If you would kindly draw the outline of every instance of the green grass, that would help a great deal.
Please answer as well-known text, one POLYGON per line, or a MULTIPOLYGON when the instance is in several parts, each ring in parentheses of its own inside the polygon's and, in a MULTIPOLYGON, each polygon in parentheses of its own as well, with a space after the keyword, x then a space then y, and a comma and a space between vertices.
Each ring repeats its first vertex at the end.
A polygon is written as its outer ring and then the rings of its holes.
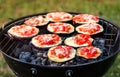
POLYGON ((15 19, 19 17, 31 14, 43 12, 58 11, 69 11, 76 12, 89 13, 93 14, 98 15, 105 18, 110 20, 118 24, 120 24, 119 20, 120 18, 119 11, 120 13, 120 5, 119 7, 120 0, 83 0, 85 1, 79 0, 74 0, 76 1, 70 0, 39 0, 41 1, 37 0, 32 1, 34 0, 2 0, 0 2, 0 15, 1 19, 0 17, 1 24, 4 24, 2 23, 8 21, 8 18, 13 18, 15 19), (10 2, 12 1, 12 3, 10 2))
MULTIPOLYGON (((28 15, 38 13, 46 12, 57 11, 61 11, 74 12, 87 13, 97 15, 108 20, 109 20, 118 25, 120 25, 120 4, 120 0, 0 0, 0 26, 1 26, 6 23, 10 21, 9 18, 17 19, 17 18, 28 15)), ((120 77, 120 71, 119 73, 120 67, 120 55, 118 55, 117 59, 113 65, 110 69, 104 76, 105 77, 120 77)), ((10 70, 4 59, 1 56, 0 61, 0 77, 15 77, 11 71, 10 70)))

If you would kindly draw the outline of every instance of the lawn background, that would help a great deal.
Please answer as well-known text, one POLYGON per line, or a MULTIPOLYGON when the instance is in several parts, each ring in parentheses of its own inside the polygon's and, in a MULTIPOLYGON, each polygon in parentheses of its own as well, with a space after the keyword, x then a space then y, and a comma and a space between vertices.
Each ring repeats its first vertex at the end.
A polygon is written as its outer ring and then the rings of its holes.
MULTIPOLYGON (((87 13, 97 15, 108 20, 109 20, 118 25, 120 25, 120 0, 0 0, 0 26, 1 26, 10 21, 12 21, 8 18, 18 19, 17 18, 28 15, 33 14, 45 12, 58 11, 74 12, 87 13)), ((103 76, 105 77, 120 77, 120 54, 119 54, 115 62, 108 72, 103 76)), ((11 71, 5 61, 1 54, 0 55, 0 77, 15 77, 15 76, 11 71)))

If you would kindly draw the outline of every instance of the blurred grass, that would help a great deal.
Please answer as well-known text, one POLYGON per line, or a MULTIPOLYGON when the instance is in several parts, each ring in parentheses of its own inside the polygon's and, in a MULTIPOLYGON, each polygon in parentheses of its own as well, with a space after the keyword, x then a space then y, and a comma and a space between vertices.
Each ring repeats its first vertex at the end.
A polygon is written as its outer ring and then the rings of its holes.
POLYGON ((119 7, 120 0, 83 0, 85 1, 79 0, 74 0, 76 1, 70 0, 39 0, 41 1, 37 0, 32 1, 34 0, 1 0, 0 3, 0 14, 1 20, 0 18, 1 24, 7 20, 9 18, 16 18, 27 15, 37 13, 49 11, 49 12, 52 11, 69 11, 76 12, 89 13, 101 16, 102 17, 106 18, 116 23, 119 23, 120 25, 119 21, 120 17, 119 13, 120 11, 120 5, 119 7))
MULTIPOLYGON (((99 15, 101 17, 111 21, 116 24, 119 25, 120 25, 120 0, 83 0, 65 0, 0 0, 0 23, 1 27, 4 23, 6 23, 10 21, 9 18, 17 19, 17 18, 28 15, 32 14, 45 12, 58 11, 76 12, 87 13, 97 15, 99 15)), ((0 54, 0 77, 15 77, 15 76, 11 71, 5 61, 3 57, 0 54)), ((118 55, 117 59, 113 65, 110 69, 104 76, 105 77, 120 77, 120 55, 118 55)))

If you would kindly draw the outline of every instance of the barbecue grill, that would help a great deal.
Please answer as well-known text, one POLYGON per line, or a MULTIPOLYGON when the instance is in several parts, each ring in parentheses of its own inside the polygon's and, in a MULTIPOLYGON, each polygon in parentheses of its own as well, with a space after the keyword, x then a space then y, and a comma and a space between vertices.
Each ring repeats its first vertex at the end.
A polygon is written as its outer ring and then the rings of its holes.
MULTIPOLYGON (((114 62, 118 54, 120 45, 119 40, 120 42, 120 30, 118 26, 102 18, 98 18, 100 19, 98 23, 102 25, 104 29, 105 30, 101 33, 94 35, 90 36, 94 38, 93 45, 100 48, 103 52, 103 53, 99 58, 95 59, 87 59, 81 58, 76 56, 75 59, 63 63, 59 63, 53 62, 49 60, 48 59, 46 55, 47 49, 38 49, 34 47, 29 43, 30 41, 30 39, 15 39, 11 37, 7 34, 8 28, 9 30, 12 26, 17 25, 23 24, 24 21, 30 17, 32 17, 40 15, 45 15, 48 13, 38 13, 40 14, 35 14, 23 17, 13 20, 10 22, 4 25, 0 30, 0 49, 6 61, 11 69, 15 74, 18 77, 58 77, 56 76, 65 77, 102 77, 112 65, 114 62), (43 53, 34 53, 34 51, 43 51, 43 53), (24 56, 27 58, 23 59, 23 57, 21 60, 20 56, 24 56)), ((49 33, 46 29, 46 27, 37 27, 40 29, 41 33, 38 34, 41 34, 49 33)), ((60 34, 63 40, 68 37, 76 34, 76 32, 73 32, 75 33, 64 35, 60 34)), ((68 12, 71 14, 74 16, 75 15, 80 13, 68 12)), ((74 25, 74 26, 78 25, 71 21, 67 22, 70 23, 74 25)), ((62 43, 63 45, 65 44, 63 43, 62 43)))

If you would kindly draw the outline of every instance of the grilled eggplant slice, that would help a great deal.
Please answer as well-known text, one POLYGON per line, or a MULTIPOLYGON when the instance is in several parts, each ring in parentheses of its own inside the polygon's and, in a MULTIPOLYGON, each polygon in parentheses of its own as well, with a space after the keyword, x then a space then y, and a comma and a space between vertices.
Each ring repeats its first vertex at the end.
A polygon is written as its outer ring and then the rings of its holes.
POLYGON ((52 47, 58 45, 62 43, 62 40, 60 36, 56 34, 40 34, 42 35, 38 35, 32 38, 31 42, 32 44, 33 45, 38 48, 47 48, 52 47))
POLYGON ((82 47, 77 49, 77 51, 76 55, 87 59, 95 59, 100 56, 102 52, 99 48, 92 46, 85 46, 87 47, 82 47))
POLYGON ((79 15, 75 15, 72 19, 75 23, 83 24, 88 23, 94 23, 95 21, 95 23, 98 22, 99 22, 99 17, 94 15, 88 14, 77 14, 79 15))
POLYGON ((92 45, 93 39, 93 37, 92 39, 90 35, 82 34, 77 34, 77 35, 70 37, 66 38, 64 42, 65 44, 70 46, 77 47, 88 46, 92 45))
POLYGON ((103 32, 104 29, 103 28, 100 24, 94 23, 87 23, 89 24, 84 24, 77 27, 76 26, 76 31, 79 33, 92 35, 97 34, 101 32, 103 32))
POLYGON ((39 29, 35 27, 27 26, 23 24, 24 25, 17 25, 10 28, 7 32, 10 37, 15 38, 22 39, 26 38, 30 38, 38 34, 39 33, 39 29))
POLYGON ((48 50, 48 58, 53 61, 56 62, 63 62, 73 59, 75 57, 76 51, 75 49, 69 46, 61 45, 53 47, 48 50))
POLYGON ((38 15, 40 16, 37 16, 29 18, 27 20, 26 19, 24 23, 29 26, 42 26, 46 25, 49 21, 44 17, 42 15, 38 15))
POLYGON ((62 34, 69 34, 73 32, 74 32, 74 28, 71 24, 59 22, 55 23, 51 23, 47 26, 47 30, 53 33, 62 34))
POLYGON ((70 14, 66 12, 51 12, 47 14, 46 17, 49 21, 56 22, 64 22, 72 20, 72 17, 74 17, 70 14))

